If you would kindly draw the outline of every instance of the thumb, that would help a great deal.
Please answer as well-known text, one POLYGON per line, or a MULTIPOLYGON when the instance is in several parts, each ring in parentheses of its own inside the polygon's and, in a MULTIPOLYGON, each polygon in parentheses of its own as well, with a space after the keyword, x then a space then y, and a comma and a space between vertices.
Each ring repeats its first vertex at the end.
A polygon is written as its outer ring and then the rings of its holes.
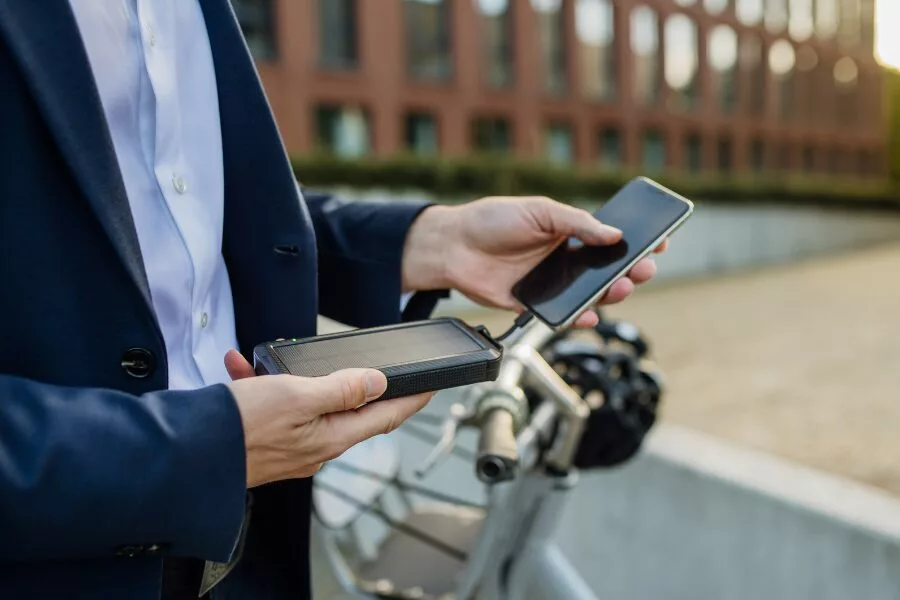
POLYGON ((238 352, 232 349, 225 356, 225 365, 228 373, 232 380, 237 380, 255 376, 255 373, 250 363, 238 352))
POLYGON ((604 224, 592 214, 586 210, 557 202, 551 202, 546 205, 545 213, 546 223, 553 234, 562 237, 574 236, 584 243, 590 245, 611 245, 617 243, 622 238, 622 231, 609 225, 604 224))
POLYGON ((354 410, 383 395, 387 387, 387 380, 384 374, 376 369, 370 369, 350 368, 337 371, 325 376, 309 378, 303 381, 303 391, 306 404, 312 412, 319 415, 354 410))

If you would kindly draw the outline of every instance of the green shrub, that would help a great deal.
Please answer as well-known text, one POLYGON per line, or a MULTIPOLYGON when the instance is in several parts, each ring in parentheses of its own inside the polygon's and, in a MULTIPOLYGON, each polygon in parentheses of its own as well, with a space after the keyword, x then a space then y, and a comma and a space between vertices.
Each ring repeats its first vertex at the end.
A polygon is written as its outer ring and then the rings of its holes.
MULTIPOLYGON (((470 156, 462 158, 422 158, 404 155, 383 159, 346 160, 326 155, 306 155, 293 158, 293 165, 299 181, 306 187, 319 188, 383 189, 398 191, 418 190, 446 201, 462 201, 489 195, 545 195, 564 201, 605 200, 637 173, 612 173, 593 169, 560 167, 543 162, 531 162, 492 156, 470 156)), ((651 178, 697 202, 761 203, 872 206, 900 208, 900 187, 887 181, 845 179, 788 175, 730 175, 706 174, 699 176, 663 174, 651 178)))
POLYGON ((889 68, 885 68, 884 82, 885 86, 885 112, 888 131, 888 158, 891 177, 895 184, 900 185, 900 71, 889 68))

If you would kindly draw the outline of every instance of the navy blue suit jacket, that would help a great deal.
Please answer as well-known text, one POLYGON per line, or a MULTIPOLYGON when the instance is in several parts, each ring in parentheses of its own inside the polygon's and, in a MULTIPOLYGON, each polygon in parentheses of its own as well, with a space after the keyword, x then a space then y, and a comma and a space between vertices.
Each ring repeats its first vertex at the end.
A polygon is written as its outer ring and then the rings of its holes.
MULTIPOLYGON (((129 206, 88 61, 67 0, 0 0, 0 599, 158 599, 163 557, 194 557, 225 562, 233 553, 246 506, 244 436, 235 403, 224 384, 192 392, 167 391, 166 353, 149 298, 149 290, 129 206)), ((314 335, 318 313, 358 327, 399 321, 400 267, 404 236, 423 205, 364 205, 306 192, 302 200, 251 58, 228 0, 200 0, 214 55, 224 148, 225 215, 223 251, 232 283, 240 350, 247 356, 258 343, 277 338, 314 335)), ((309 588, 308 555, 310 480, 293 480, 257 488, 242 562, 214 592, 217 598, 305 598, 309 588)))

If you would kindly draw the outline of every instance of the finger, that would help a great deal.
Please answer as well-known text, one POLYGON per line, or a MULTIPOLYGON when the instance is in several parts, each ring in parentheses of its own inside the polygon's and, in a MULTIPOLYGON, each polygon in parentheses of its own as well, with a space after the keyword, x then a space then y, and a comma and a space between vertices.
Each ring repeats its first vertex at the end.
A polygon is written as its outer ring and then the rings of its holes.
POLYGON ((413 415, 426 406, 434 394, 428 393, 414 396, 392 399, 371 403, 355 411, 331 414, 329 418, 336 434, 344 446, 349 447, 375 436, 392 432, 413 415))
POLYGON ((316 415, 322 415, 339 412, 352 411, 380 397, 386 391, 387 383, 385 375, 376 369, 358 369, 354 368, 336 371, 326 376, 309 378, 296 378, 298 394, 303 400, 305 409, 316 415))
POLYGON ((591 328, 597 325, 599 321, 599 317, 595 311, 591 310, 586 312, 579 316, 574 325, 577 328, 591 328))
POLYGON ((654 253, 659 254, 663 253, 664 252, 668 249, 670 244, 669 239, 670 238, 666 238, 658 247, 654 249, 654 253))
POLYGON ((655 276, 657 269, 655 261, 649 258, 647 258, 638 262, 629 272, 628 277, 634 284, 639 285, 648 282, 655 276))
POLYGON ((634 291, 635 287, 634 283, 628 278, 622 278, 614 283, 599 304, 602 305, 606 305, 615 304, 624 301, 634 291))
POLYGON ((602 223, 588 211, 547 199, 542 199, 536 214, 540 228, 556 237, 566 237, 573 236, 585 243, 591 245, 609 245, 617 243, 622 238, 622 233, 619 229, 602 223))
POLYGON ((254 370, 251 364, 237 351, 233 349, 227 352, 224 359, 227 372, 232 380, 237 380, 255 376, 254 370))

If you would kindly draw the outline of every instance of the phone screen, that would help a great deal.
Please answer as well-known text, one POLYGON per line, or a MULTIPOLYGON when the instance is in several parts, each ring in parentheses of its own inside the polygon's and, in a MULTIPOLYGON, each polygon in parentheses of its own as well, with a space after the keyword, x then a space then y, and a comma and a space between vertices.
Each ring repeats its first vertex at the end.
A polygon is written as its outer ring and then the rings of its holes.
POLYGON ((524 307, 552 327, 559 327, 578 313, 588 308, 592 299, 626 273, 632 264, 650 251, 657 241, 691 212, 691 204, 678 196, 643 179, 639 178, 630 182, 595 213, 595 217, 623 231, 623 237, 617 244, 610 246, 587 246, 574 239, 562 244, 514 286, 513 294, 524 307))

